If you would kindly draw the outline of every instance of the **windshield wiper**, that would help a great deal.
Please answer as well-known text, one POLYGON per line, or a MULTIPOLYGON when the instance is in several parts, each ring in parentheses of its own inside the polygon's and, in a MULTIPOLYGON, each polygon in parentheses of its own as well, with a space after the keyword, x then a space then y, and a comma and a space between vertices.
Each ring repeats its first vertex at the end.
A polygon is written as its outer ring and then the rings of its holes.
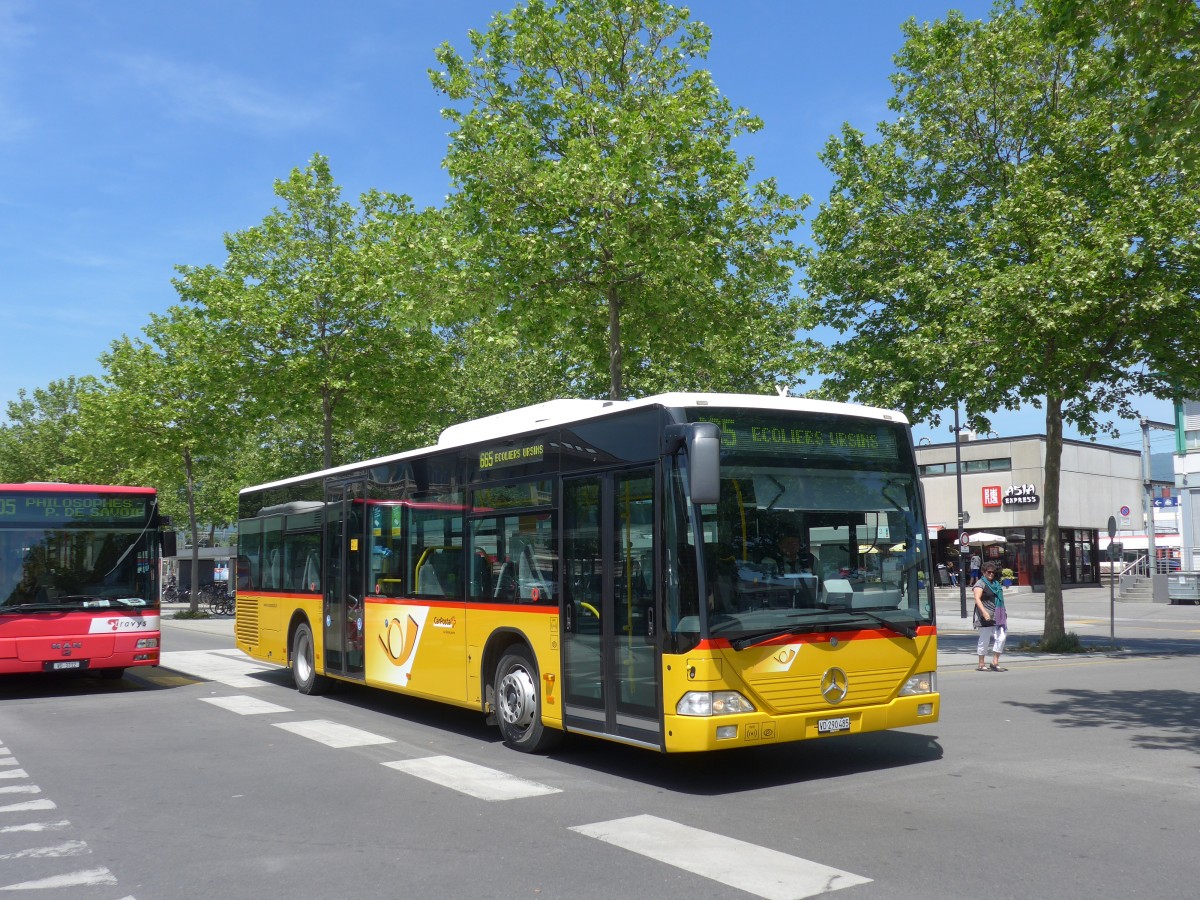
POLYGON ((78 603, 68 603, 61 601, 28 603, 0 606, 0 613, 12 613, 17 612, 22 613, 33 612, 68 611, 80 609, 78 603))
POLYGON ((853 610, 850 615, 859 615, 867 617, 880 624, 906 637, 912 639, 917 636, 916 623, 915 619, 911 624, 899 623, 879 614, 865 610, 853 610))
POLYGON ((730 640, 730 646, 735 650, 739 651, 774 638, 811 630, 809 626, 803 626, 797 624, 789 626, 749 633, 730 640))

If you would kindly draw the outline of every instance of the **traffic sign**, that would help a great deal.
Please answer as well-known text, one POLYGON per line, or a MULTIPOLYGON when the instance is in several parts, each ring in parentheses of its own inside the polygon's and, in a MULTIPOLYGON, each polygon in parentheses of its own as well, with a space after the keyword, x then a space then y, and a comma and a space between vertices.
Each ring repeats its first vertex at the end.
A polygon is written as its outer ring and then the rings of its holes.
POLYGON ((960 550, 964 553, 968 552, 970 544, 969 536, 965 529, 960 532, 959 538, 960 550))
POLYGON ((1117 528, 1116 524, 1116 520, 1114 516, 1110 516, 1107 525, 1107 532, 1110 540, 1115 537, 1117 528))
POLYGON ((1115 542, 1109 543, 1108 551, 1109 561, 1118 561, 1121 559, 1123 551, 1123 543, 1115 542))

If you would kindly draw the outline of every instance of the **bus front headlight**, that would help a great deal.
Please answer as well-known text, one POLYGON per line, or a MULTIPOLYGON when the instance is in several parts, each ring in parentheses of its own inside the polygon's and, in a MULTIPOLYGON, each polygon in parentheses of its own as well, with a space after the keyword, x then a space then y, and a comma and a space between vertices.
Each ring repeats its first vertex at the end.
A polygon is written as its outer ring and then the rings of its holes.
POLYGON ((906 680, 899 693, 900 697, 937 693, 937 685, 936 672, 915 673, 906 680))
POLYGON ((687 716, 715 716, 755 712, 755 707, 743 695, 735 691, 718 691, 712 692, 692 691, 685 694, 677 704, 676 710, 677 714, 687 716))

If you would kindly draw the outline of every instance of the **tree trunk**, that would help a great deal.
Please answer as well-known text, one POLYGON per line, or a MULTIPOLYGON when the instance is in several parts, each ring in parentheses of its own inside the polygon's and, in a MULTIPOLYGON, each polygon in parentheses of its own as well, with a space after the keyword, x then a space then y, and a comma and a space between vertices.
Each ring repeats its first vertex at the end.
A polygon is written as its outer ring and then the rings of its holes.
POLYGON ((621 323, 620 319, 621 305, 620 296, 615 286, 610 285, 607 290, 607 294, 609 317, 609 344, 610 400, 623 400, 622 368, 623 362, 621 343, 621 323))
POLYGON ((1043 644, 1047 645, 1060 640, 1065 636, 1064 614, 1062 591, 1062 569, 1059 518, 1062 449, 1063 445, 1062 420, 1062 397, 1048 396, 1046 404, 1046 447, 1043 520, 1043 561, 1045 598, 1043 644))
POLYGON ((333 464, 333 450, 332 446, 333 434, 333 402, 328 388, 322 390, 323 432, 323 469, 330 469, 333 464))
POLYGON ((184 451, 189 527, 191 539, 190 600, 189 611, 194 614, 199 611, 199 551, 198 528, 195 510, 195 501, 193 463, 189 448, 184 447, 184 451))

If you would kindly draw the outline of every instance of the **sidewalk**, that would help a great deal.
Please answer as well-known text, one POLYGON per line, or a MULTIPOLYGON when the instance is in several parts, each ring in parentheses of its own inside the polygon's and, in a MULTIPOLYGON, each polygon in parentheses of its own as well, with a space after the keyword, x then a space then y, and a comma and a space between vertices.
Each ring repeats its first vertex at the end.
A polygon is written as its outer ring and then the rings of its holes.
MULTIPOLYGON (((1093 647, 1095 654, 1121 656, 1148 654, 1200 654, 1200 611, 1197 607, 1110 599, 1109 586, 1068 587, 1062 592, 1065 632, 1077 634, 1084 647, 1093 647), (1176 625, 1179 618, 1197 622, 1197 628, 1167 628, 1167 619, 1176 625), (1130 636, 1129 632, 1139 630, 1162 630, 1163 637, 1130 636), (1116 649, 1110 636, 1115 620, 1116 649)), ((935 591, 938 631, 938 669, 976 668, 977 662, 977 632, 972 626, 973 592, 968 588, 966 598, 966 618, 961 617, 960 594, 958 587, 937 587, 935 591)), ((1002 664, 1080 658, 1080 654, 1056 654, 1021 652, 1019 646, 1040 642, 1044 628, 1045 594, 1023 587, 1015 592, 1005 589, 1005 603, 1009 613, 1008 649, 1002 655, 1002 664)))

